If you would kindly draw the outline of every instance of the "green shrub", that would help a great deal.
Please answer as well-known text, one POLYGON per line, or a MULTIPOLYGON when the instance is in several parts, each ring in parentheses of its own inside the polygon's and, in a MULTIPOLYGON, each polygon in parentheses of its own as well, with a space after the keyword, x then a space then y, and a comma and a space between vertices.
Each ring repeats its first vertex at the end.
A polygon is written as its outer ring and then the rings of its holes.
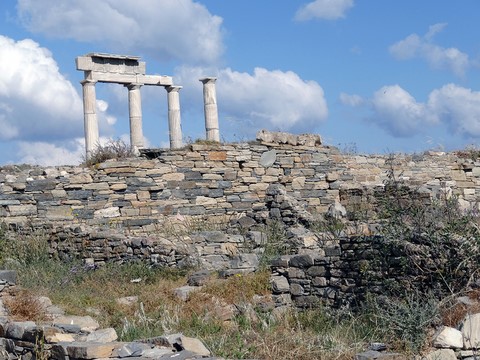
POLYGON ((416 354, 424 347, 428 344, 428 336, 431 330, 434 326, 439 324, 440 317, 439 302, 432 294, 428 295, 417 292, 410 292, 401 297, 391 297, 387 296, 369 297, 364 310, 376 328, 383 341, 409 353, 416 354))

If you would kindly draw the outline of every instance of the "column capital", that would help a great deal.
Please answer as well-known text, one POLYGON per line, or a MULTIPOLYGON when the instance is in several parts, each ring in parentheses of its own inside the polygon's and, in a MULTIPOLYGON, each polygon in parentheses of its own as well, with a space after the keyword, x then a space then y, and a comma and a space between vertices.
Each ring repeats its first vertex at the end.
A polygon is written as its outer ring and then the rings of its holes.
POLYGON ((165 88, 168 93, 173 92, 178 92, 184 87, 182 86, 170 85, 172 86, 166 86, 165 88))
POLYGON ((98 82, 95 80, 83 79, 85 80, 80 81, 80 82, 82 86, 85 85, 94 85, 98 82))
POLYGON ((206 78, 202 78, 198 80, 200 81, 204 84, 211 83, 215 83, 217 79, 217 77, 204 77, 206 78))
POLYGON ((144 84, 135 83, 131 83, 129 84, 125 84, 125 87, 129 88, 127 89, 129 90, 133 90, 140 89, 143 85, 144 84))

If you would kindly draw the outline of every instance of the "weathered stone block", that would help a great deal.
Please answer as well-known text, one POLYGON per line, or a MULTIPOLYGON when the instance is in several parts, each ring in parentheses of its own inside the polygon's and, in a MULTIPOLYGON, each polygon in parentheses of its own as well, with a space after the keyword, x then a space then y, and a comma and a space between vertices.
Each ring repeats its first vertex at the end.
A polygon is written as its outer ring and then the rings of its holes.
POLYGON ((440 328, 434 336, 433 345, 438 348, 448 348, 459 349, 463 347, 463 337, 462 332, 456 329, 449 327, 445 327, 440 328))
POLYGON ((309 254, 304 254, 306 255, 301 255, 293 256, 289 261, 289 265, 293 267, 304 268, 314 265, 314 260, 313 256, 309 254))
POLYGON ((272 276, 271 278, 272 288, 273 292, 278 294, 279 293, 288 293, 290 289, 290 285, 287 278, 283 276, 272 276))
POLYGON ((6 282, 12 285, 15 285, 16 283, 17 274, 15 270, 0 270, 0 279, 2 282, 6 282))
POLYGON ((89 359, 108 358, 111 356, 114 349, 117 344, 113 343, 95 343, 91 342, 87 343, 79 343, 69 343, 66 347, 67 353, 70 358, 83 359, 91 360, 89 359))
POLYGON ((6 332, 6 337, 13 339, 17 339, 19 340, 23 339, 24 335, 24 334, 27 330, 31 330, 36 327, 36 324, 32 321, 25 321, 21 322, 13 322, 9 323, 6 332))
POLYGON ((25 191, 27 192, 42 191, 51 190, 55 189, 57 184, 55 180, 45 179, 40 179, 38 180, 33 180, 26 183, 25 191))
POLYGON ((227 160, 227 152, 225 151, 209 151, 208 154, 208 160, 211 161, 223 161, 227 160))

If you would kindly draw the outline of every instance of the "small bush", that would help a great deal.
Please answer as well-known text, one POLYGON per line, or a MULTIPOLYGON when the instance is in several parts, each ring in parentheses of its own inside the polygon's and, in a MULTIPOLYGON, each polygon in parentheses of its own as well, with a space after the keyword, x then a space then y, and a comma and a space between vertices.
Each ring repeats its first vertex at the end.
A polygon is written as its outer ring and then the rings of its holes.
POLYGON ((46 313, 44 307, 37 297, 27 290, 22 290, 12 296, 5 297, 5 305, 7 309, 10 316, 17 321, 24 321, 28 320, 33 321, 41 321, 46 319, 46 313))
POLYGON ((117 140, 111 140, 104 145, 98 145, 88 158, 83 159, 86 166, 93 166, 97 164, 101 163, 107 160, 116 159, 123 159, 136 156, 135 155, 130 146, 123 141, 119 139, 117 140))
POLYGON ((375 325, 383 338, 387 343, 392 344, 398 348, 410 353, 417 354, 423 347, 427 345, 428 336, 434 325, 438 325, 440 320, 439 307, 439 303, 435 296, 418 293, 408 293, 401 297, 391 297, 387 296, 371 297, 367 302, 365 312, 369 314, 372 321, 375 325))

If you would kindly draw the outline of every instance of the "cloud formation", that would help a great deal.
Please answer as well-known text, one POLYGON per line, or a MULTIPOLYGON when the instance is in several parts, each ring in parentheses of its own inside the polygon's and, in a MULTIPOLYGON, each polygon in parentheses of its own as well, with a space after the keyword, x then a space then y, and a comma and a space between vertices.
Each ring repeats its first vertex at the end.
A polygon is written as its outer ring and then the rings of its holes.
POLYGON ((78 165, 83 161, 85 153, 84 138, 78 138, 57 143, 35 141, 31 142, 19 141, 17 145, 18 163, 34 164, 44 166, 69 165, 78 165))
POLYGON ((443 30, 447 24, 443 23, 439 23, 429 27, 429 31, 423 36, 412 34, 394 44, 389 47, 389 51, 393 57, 399 60, 407 60, 415 58, 421 58, 427 61, 429 65, 436 69, 448 69, 458 76, 463 77, 471 64, 468 54, 462 52, 456 48, 445 48, 432 43, 435 34, 443 30))
POLYGON ((329 20, 335 20, 340 18, 344 18, 347 11, 354 6, 354 0, 316 0, 305 5, 298 9, 295 15, 295 20, 300 21, 307 21, 315 18, 329 20))
POLYGON ((70 82, 60 73, 57 65, 48 50, 29 39, 16 42, 12 39, 0 35, 0 51, 2 55, 0 59, 0 124, 3 130, 0 134, 0 139, 4 140, 19 139, 47 139, 78 135, 82 130, 82 103, 78 94, 70 82))
POLYGON ((350 94, 344 93, 342 92, 339 97, 341 103, 348 106, 353 106, 353 107, 361 105, 364 103, 364 99, 360 96, 356 94, 350 94))
POLYGON ((364 104, 369 104, 373 113, 367 120, 379 126, 395 137, 410 137, 420 133, 427 133, 432 126, 442 125, 448 128, 449 132, 455 134, 466 137, 480 138, 480 91, 475 91, 453 84, 447 84, 438 89, 431 91, 426 102, 419 102, 408 92, 398 85, 385 86, 376 91, 368 102, 363 99, 358 98, 344 97, 344 104, 352 106, 360 106, 364 104))
MULTIPOLYGON (((84 152, 83 123, 83 106, 81 97, 73 85, 60 72, 58 66, 49 50, 30 39, 18 41, 0 35, 0 111, 0 141, 9 142, 16 150, 17 161, 21 163, 29 163, 45 165, 66 164, 78 164, 81 160, 84 152)), ((116 118, 108 113, 109 104, 102 100, 97 100, 97 115, 101 133, 108 134, 112 133, 116 118)))
POLYGON ((438 122, 438 115, 426 105, 418 102, 406 91, 398 85, 392 86, 385 86, 374 93, 371 103, 374 113, 372 120, 378 125, 385 129, 394 136, 401 137, 405 137, 414 135, 416 131, 424 128, 425 126, 432 125, 438 122))
MULTIPOLYGON (((328 109, 323 89, 317 82, 303 80, 295 73, 290 71, 268 70, 264 68, 255 68, 252 74, 234 71, 228 67, 217 71, 215 75, 219 78, 216 83, 219 113, 246 135, 263 128, 298 132, 311 130, 313 126, 317 125, 325 121, 328 115, 328 109)), ((180 79, 184 87, 181 97, 189 99, 194 95, 188 94, 189 89, 195 89, 196 94, 201 94, 201 84, 197 79, 213 73, 205 69, 184 67, 179 69, 176 78, 180 79)), ((197 101, 201 100, 201 96, 197 101)))
POLYGON ((84 42, 96 43, 121 52, 147 53, 162 60, 179 60, 189 63, 215 63, 223 52, 222 33, 222 19, 209 13, 205 6, 191 0, 102 0, 70 0, 66 1, 48 0, 18 0, 18 13, 24 25, 32 32, 41 33, 51 37, 72 39, 84 42))

